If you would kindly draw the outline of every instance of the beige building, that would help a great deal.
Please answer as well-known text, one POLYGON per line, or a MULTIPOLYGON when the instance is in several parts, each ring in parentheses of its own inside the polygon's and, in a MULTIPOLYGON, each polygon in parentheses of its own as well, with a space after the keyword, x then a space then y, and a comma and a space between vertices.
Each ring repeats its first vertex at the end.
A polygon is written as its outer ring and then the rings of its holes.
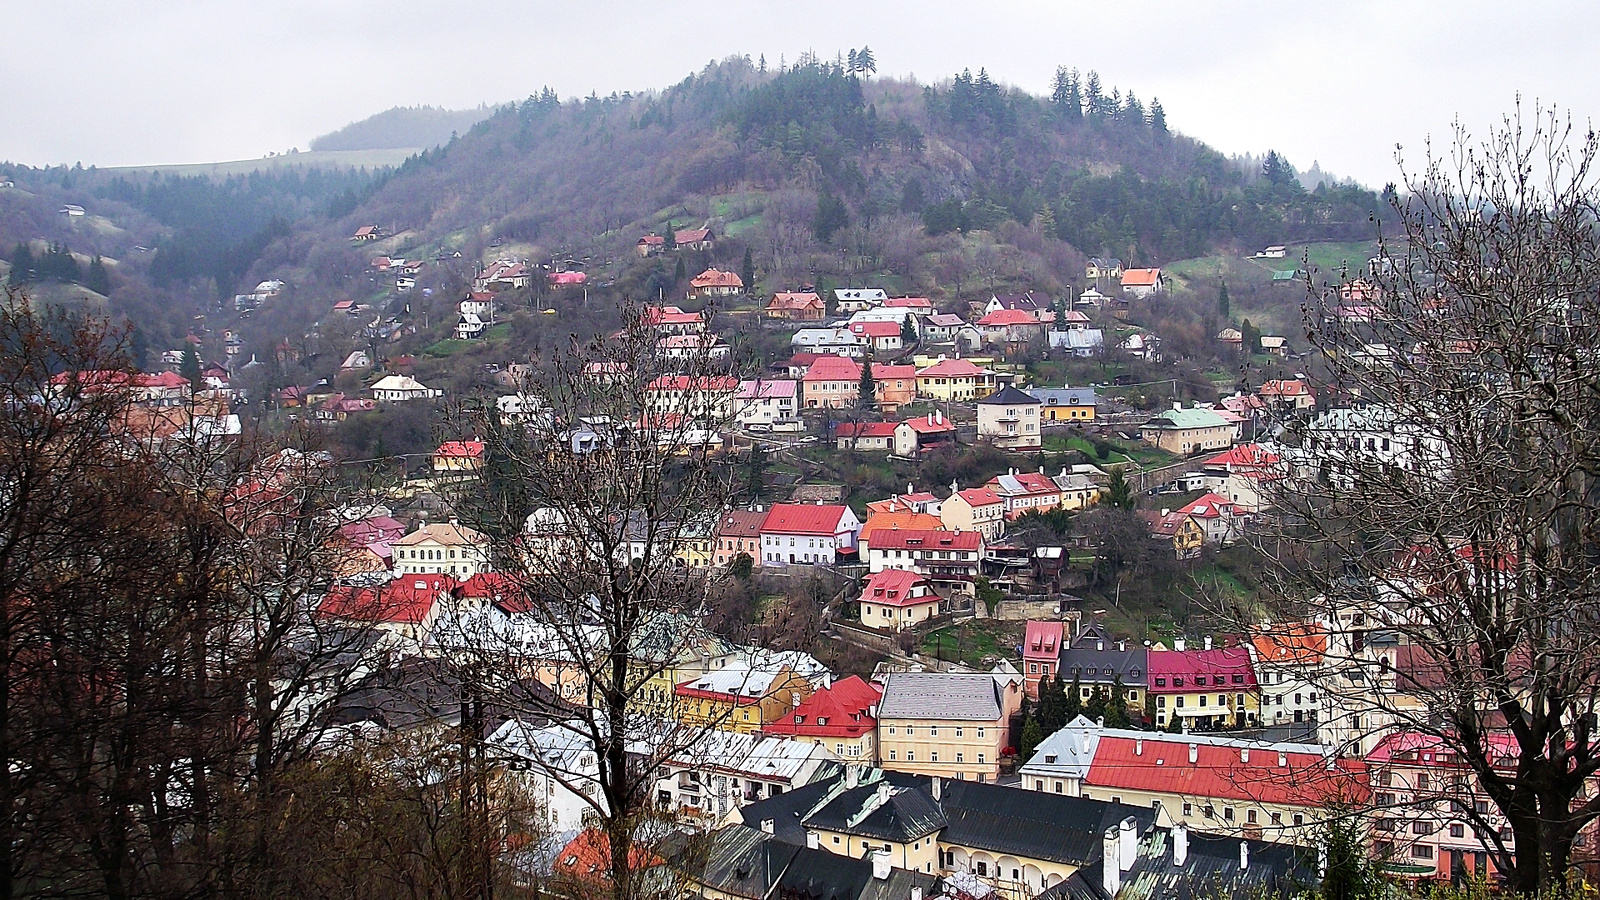
POLYGON ((463 580, 471 576, 490 571, 488 538, 481 533, 460 525, 453 519, 447 523, 424 525, 393 544, 394 565, 403 574, 448 574, 463 580))
POLYGON ((1224 450, 1230 448, 1235 432, 1234 426, 1214 410, 1199 407, 1185 408, 1175 402, 1174 408, 1162 413, 1141 426, 1141 437, 1144 441, 1169 453, 1182 456, 1204 451, 1224 450))
POLYGON ((923 673, 893 673, 887 676, 878 715, 880 764, 890 770, 964 780, 993 781, 998 777, 1001 751, 1007 746, 1010 719, 1021 710, 1022 678, 1001 674, 923 673))
POLYGON ((918 396, 927 399, 951 401, 971 401, 988 395, 993 392, 995 385, 993 373, 967 360, 961 359, 942 359, 916 373, 916 388, 918 396))
POLYGON ((1006 505, 1004 499, 993 491, 985 487, 957 490, 952 483, 952 495, 941 504, 940 518, 946 528, 952 531, 975 531, 981 533, 985 543, 997 542, 1004 533, 1006 505))
POLYGON ((1001 448, 1017 450, 1039 449, 1042 445, 1042 434, 1040 428, 1042 402, 1010 385, 977 401, 977 435, 980 440, 986 440, 1001 448))

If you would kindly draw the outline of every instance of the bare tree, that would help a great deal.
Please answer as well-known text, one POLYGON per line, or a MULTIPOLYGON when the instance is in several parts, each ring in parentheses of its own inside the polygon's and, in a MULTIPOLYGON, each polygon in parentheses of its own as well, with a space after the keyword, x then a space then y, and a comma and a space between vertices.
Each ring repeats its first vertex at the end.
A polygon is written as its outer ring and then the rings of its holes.
MULTIPOLYGON (((687 565, 705 531, 736 491, 732 471, 712 452, 732 414, 738 380, 708 356, 676 361, 669 371, 655 351, 656 336, 635 307, 623 309, 625 327, 614 335, 552 355, 523 390, 542 399, 543 410, 526 422, 504 427, 489 412, 458 411, 459 425, 487 436, 487 471, 474 496, 459 497, 459 506, 492 538, 496 570, 512 587, 566 701, 532 703, 528 711, 545 715, 594 753, 594 768, 546 762, 544 774, 585 800, 605 838, 604 894, 617 900, 653 895, 668 888, 636 871, 657 853, 661 819, 655 809, 655 786, 668 760, 690 756, 709 730, 725 722, 728 711, 705 717, 675 716, 670 673, 702 650, 709 576, 687 565)), ((509 641, 489 629, 462 638, 463 659, 489 673, 526 670, 509 641)))
POLYGON ((1368 272, 1317 292, 1307 308, 1311 341, 1328 359, 1329 373, 1319 392, 1339 406, 1301 431, 1291 476, 1275 495, 1266 544, 1284 595, 1304 602, 1303 614, 1328 622, 1334 631, 1321 683, 1334 717, 1323 726, 1358 753, 1392 730, 1410 730, 1436 742, 1442 772, 1469 772, 1491 805, 1476 807, 1457 779, 1402 787, 1392 802, 1420 810, 1440 808, 1470 826, 1518 893, 1559 893, 1573 871, 1576 838, 1600 815, 1600 795, 1591 789, 1600 766, 1596 729, 1600 684, 1600 381, 1596 381, 1600 271, 1594 132, 1579 135, 1553 113, 1536 112, 1528 122, 1519 111, 1477 144, 1460 126, 1447 156, 1432 155, 1394 208, 1396 223, 1368 272))

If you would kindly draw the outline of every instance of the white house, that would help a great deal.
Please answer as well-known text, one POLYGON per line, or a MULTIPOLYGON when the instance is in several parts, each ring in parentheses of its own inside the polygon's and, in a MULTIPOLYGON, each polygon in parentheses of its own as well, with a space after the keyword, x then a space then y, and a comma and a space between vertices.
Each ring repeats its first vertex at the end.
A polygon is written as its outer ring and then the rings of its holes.
POLYGON ((791 346, 794 351, 836 355, 860 359, 864 354, 865 342, 850 331, 848 327, 802 328, 791 338, 791 346))
POLYGON ((781 428, 798 423, 797 413, 799 401, 798 382, 791 379, 756 379, 741 381, 734 399, 734 414, 737 423, 742 429, 760 431, 781 428))
POLYGON ((835 564, 840 553, 854 555, 862 524, 850 508, 841 504, 775 504, 768 512, 761 526, 761 549, 763 566, 797 563, 835 564))
POLYGON ((606 805, 598 777, 598 767, 593 745, 571 729, 557 725, 536 728, 517 719, 509 719, 487 741, 508 760, 507 767, 531 790, 552 834, 583 829, 585 815, 595 812, 591 801, 606 805))
POLYGON ((476 340, 482 337, 485 326, 480 317, 476 313, 462 312, 455 329, 455 338, 461 340, 476 340))
POLYGON ((426 524, 393 543, 394 566, 401 572, 407 574, 440 573, 462 579, 490 571, 488 537, 479 532, 453 521, 446 523, 426 524))
POLYGON ((388 375, 373 384, 371 389, 375 400, 382 402, 404 402, 425 399, 433 399, 442 396, 442 391, 429 388, 410 376, 402 375, 388 375))
POLYGON ((731 811, 807 785, 823 762, 837 760, 834 754, 820 743, 804 742, 788 737, 713 730, 698 737, 692 745, 675 754, 664 766, 665 774, 657 782, 658 804, 721 822, 731 811))
POLYGON ((864 309, 870 309, 875 306, 880 306, 889 298, 888 294, 876 288, 839 288, 832 293, 835 306, 840 312, 859 312, 864 309))

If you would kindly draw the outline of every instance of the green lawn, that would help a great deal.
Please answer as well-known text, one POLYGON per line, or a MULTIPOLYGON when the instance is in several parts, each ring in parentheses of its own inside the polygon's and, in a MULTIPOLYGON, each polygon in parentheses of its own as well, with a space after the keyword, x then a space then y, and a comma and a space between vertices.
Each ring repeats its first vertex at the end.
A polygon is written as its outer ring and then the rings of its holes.
POLYGON ((473 341, 453 339, 443 339, 423 349, 422 353, 427 356, 438 358, 445 358, 470 348, 478 342, 473 341))
POLYGON ((976 619, 934 630, 924 637, 921 649, 923 654, 949 661, 957 661, 972 667, 982 666, 985 661, 1014 656, 1016 646, 1022 639, 1024 624, 1019 622, 1003 622, 993 619, 976 619))

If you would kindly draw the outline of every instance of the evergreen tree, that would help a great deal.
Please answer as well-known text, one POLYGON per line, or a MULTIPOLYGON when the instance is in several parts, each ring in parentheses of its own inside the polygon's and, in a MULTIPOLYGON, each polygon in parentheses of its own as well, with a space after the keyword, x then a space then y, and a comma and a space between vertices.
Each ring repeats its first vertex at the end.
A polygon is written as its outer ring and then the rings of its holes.
POLYGON ((813 234, 817 241, 824 244, 830 243, 835 233, 849 224, 848 212, 843 201, 830 191, 825 190, 819 194, 817 208, 813 221, 813 234))
POLYGON ((1024 761, 1030 759, 1034 752, 1045 736, 1037 718, 1031 716, 1026 719, 1020 739, 1019 758, 1024 761))
POLYGON ((1084 90, 1083 104, 1085 108, 1085 113, 1089 118, 1097 120, 1104 117, 1104 99, 1101 94, 1101 83, 1097 71, 1091 70, 1087 75, 1084 90))
POLYGON ((748 247, 745 251, 741 265, 741 277, 746 287, 746 292, 754 292, 755 286, 755 268, 753 258, 752 250, 748 247))
POLYGON ((1298 184, 1294 169, 1283 156, 1273 149, 1269 151, 1263 164, 1262 175, 1266 181, 1275 186, 1286 186, 1298 184))
MULTIPOLYGON (((1083 711, 1081 681, 1076 673, 1069 687, 1065 692, 1062 714, 1062 724, 1069 723, 1080 715, 1083 711)), ((1058 691, 1060 688, 1060 675, 1057 679, 1058 691)))
POLYGON ((764 473, 768 465, 768 454, 764 446, 759 443, 754 443, 749 454, 746 484, 746 494, 753 500, 760 500, 764 492, 764 473))
POLYGON ((11 268, 8 280, 11 285, 20 285, 36 279, 36 265, 29 243, 19 242, 13 252, 11 260, 11 268))
POLYGON ((902 189, 900 208, 901 212, 908 214, 919 214, 926 204, 925 192, 920 179, 912 178, 907 180, 902 189))
POLYGON ((1069 80, 1068 69, 1064 66, 1058 66, 1054 76, 1051 103, 1059 110, 1064 110, 1068 100, 1069 92, 1069 80))
POLYGON ((856 63, 858 70, 869 75, 876 73, 877 67, 874 55, 868 46, 864 45, 856 56, 856 63))
POLYGON ((1130 124, 1144 125, 1145 120, 1145 111, 1143 106, 1137 98, 1134 92, 1130 90, 1124 100, 1123 112, 1125 121, 1130 124))
POLYGON ((1156 720, 1156 702, 1155 695, 1147 689, 1145 693, 1144 714, 1144 720, 1143 727, 1147 729, 1154 729, 1156 720))
POLYGON ((858 71, 857 56, 857 52, 853 47, 848 51, 847 60, 847 70, 853 74, 858 71))
POLYGON ((1158 98, 1153 98, 1149 110, 1148 119, 1151 130, 1159 136, 1164 136, 1169 133, 1163 106, 1158 98))
POLYGON ((758 67, 758 74, 765 74, 767 69, 767 63, 765 59, 764 53, 762 53, 759 58, 758 67))
POLYGON ((1230 313, 1230 300, 1225 280, 1223 280, 1220 285, 1217 306, 1219 315, 1224 321, 1228 320, 1230 313))
POLYGON ((1104 721, 1107 715, 1107 710, 1110 704, 1110 699, 1104 685, 1097 685, 1093 690, 1090 698, 1084 707, 1084 714, 1092 720, 1099 722, 1104 721))
POLYGON ((92 259, 84 281, 84 286, 90 290, 103 296, 109 294, 111 290, 111 284, 109 274, 100 256, 96 254, 92 259))
POLYGON ((1105 497, 1106 505, 1111 508, 1122 510, 1130 510, 1134 509, 1136 502, 1131 486, 1128 482, 1121 466, 1112 469, 1105 497))
POLYGON ((917 331, 912 323, 912 318, 908 316, 903 320, 901 331, 902 342, 904 346, 910 346, 916 343, 918 339, 917 331))
POLYGON ((1241 323, 1240 330, 1242 335, 1241 352, 1246 358, 1261 353, 1261 331, 1247 318, 1241 323))
POLYGON ((1126 690, 1119 674, 1114 679, 1109 695, 1109 700, 1106 711, 1106 723, 1108 727, 1119 728, 1127 728, 1131 726, 1132 722, 1128 711, 1126 690))
POLYGON ((1053 208, 1047 204, 1042 207, 1037 215, 1040 233, 1047 238, 1057 238, 1057 222, 1053 208))
POLYGON ((676 249, 675 226, 670 219, 666 221, 663 237, 663 251, 672 251, 676 249))
POLYGON ((837 297, 833 290, 832 280, 824 276, 817 279, 815 290, 823 300, 825 308, 825 315, 830 318, 836 316, 838 312, 837 305, 837 297))
POLYGON ((1065 109, 1066 116, 1069 121, 1081 121, 1084 113, 1083 106, 1083 90, 1078 70, 1074 67, 1068 75, 1067 94, 1065 109))
POLYGON ((1172 734, 1182 734, 1183 732, 1181 717, 1174 711, 1169 720, 1168 732, 1172 734))
POLYGON ((1039 699, 1035 713, 1038 719, 1042 732, 1047 736, 1060 729, 1067 720, 1065 713, 1065 694, 1059 673, 1055 678, 1045 677, 1041 679, 1039 686, 1039 699))
POLYGON ((680 256, 676 261, 674 272, 674 284, 681 284, 686 277, 686 267, 683 259, 680 256))
POLYGON ((186 342, 180 362, 179 374, 189 382, 192 392, 199 392, 203 385, 201 365, 195 346, 192 342, 186 342))
POLYGON ((858 406, 863 409, 873 408, 875 404, 875 383, 872 371, 872 364, 870 359, 863 359, 861 366, 861 374, 859 384, 858 406))

